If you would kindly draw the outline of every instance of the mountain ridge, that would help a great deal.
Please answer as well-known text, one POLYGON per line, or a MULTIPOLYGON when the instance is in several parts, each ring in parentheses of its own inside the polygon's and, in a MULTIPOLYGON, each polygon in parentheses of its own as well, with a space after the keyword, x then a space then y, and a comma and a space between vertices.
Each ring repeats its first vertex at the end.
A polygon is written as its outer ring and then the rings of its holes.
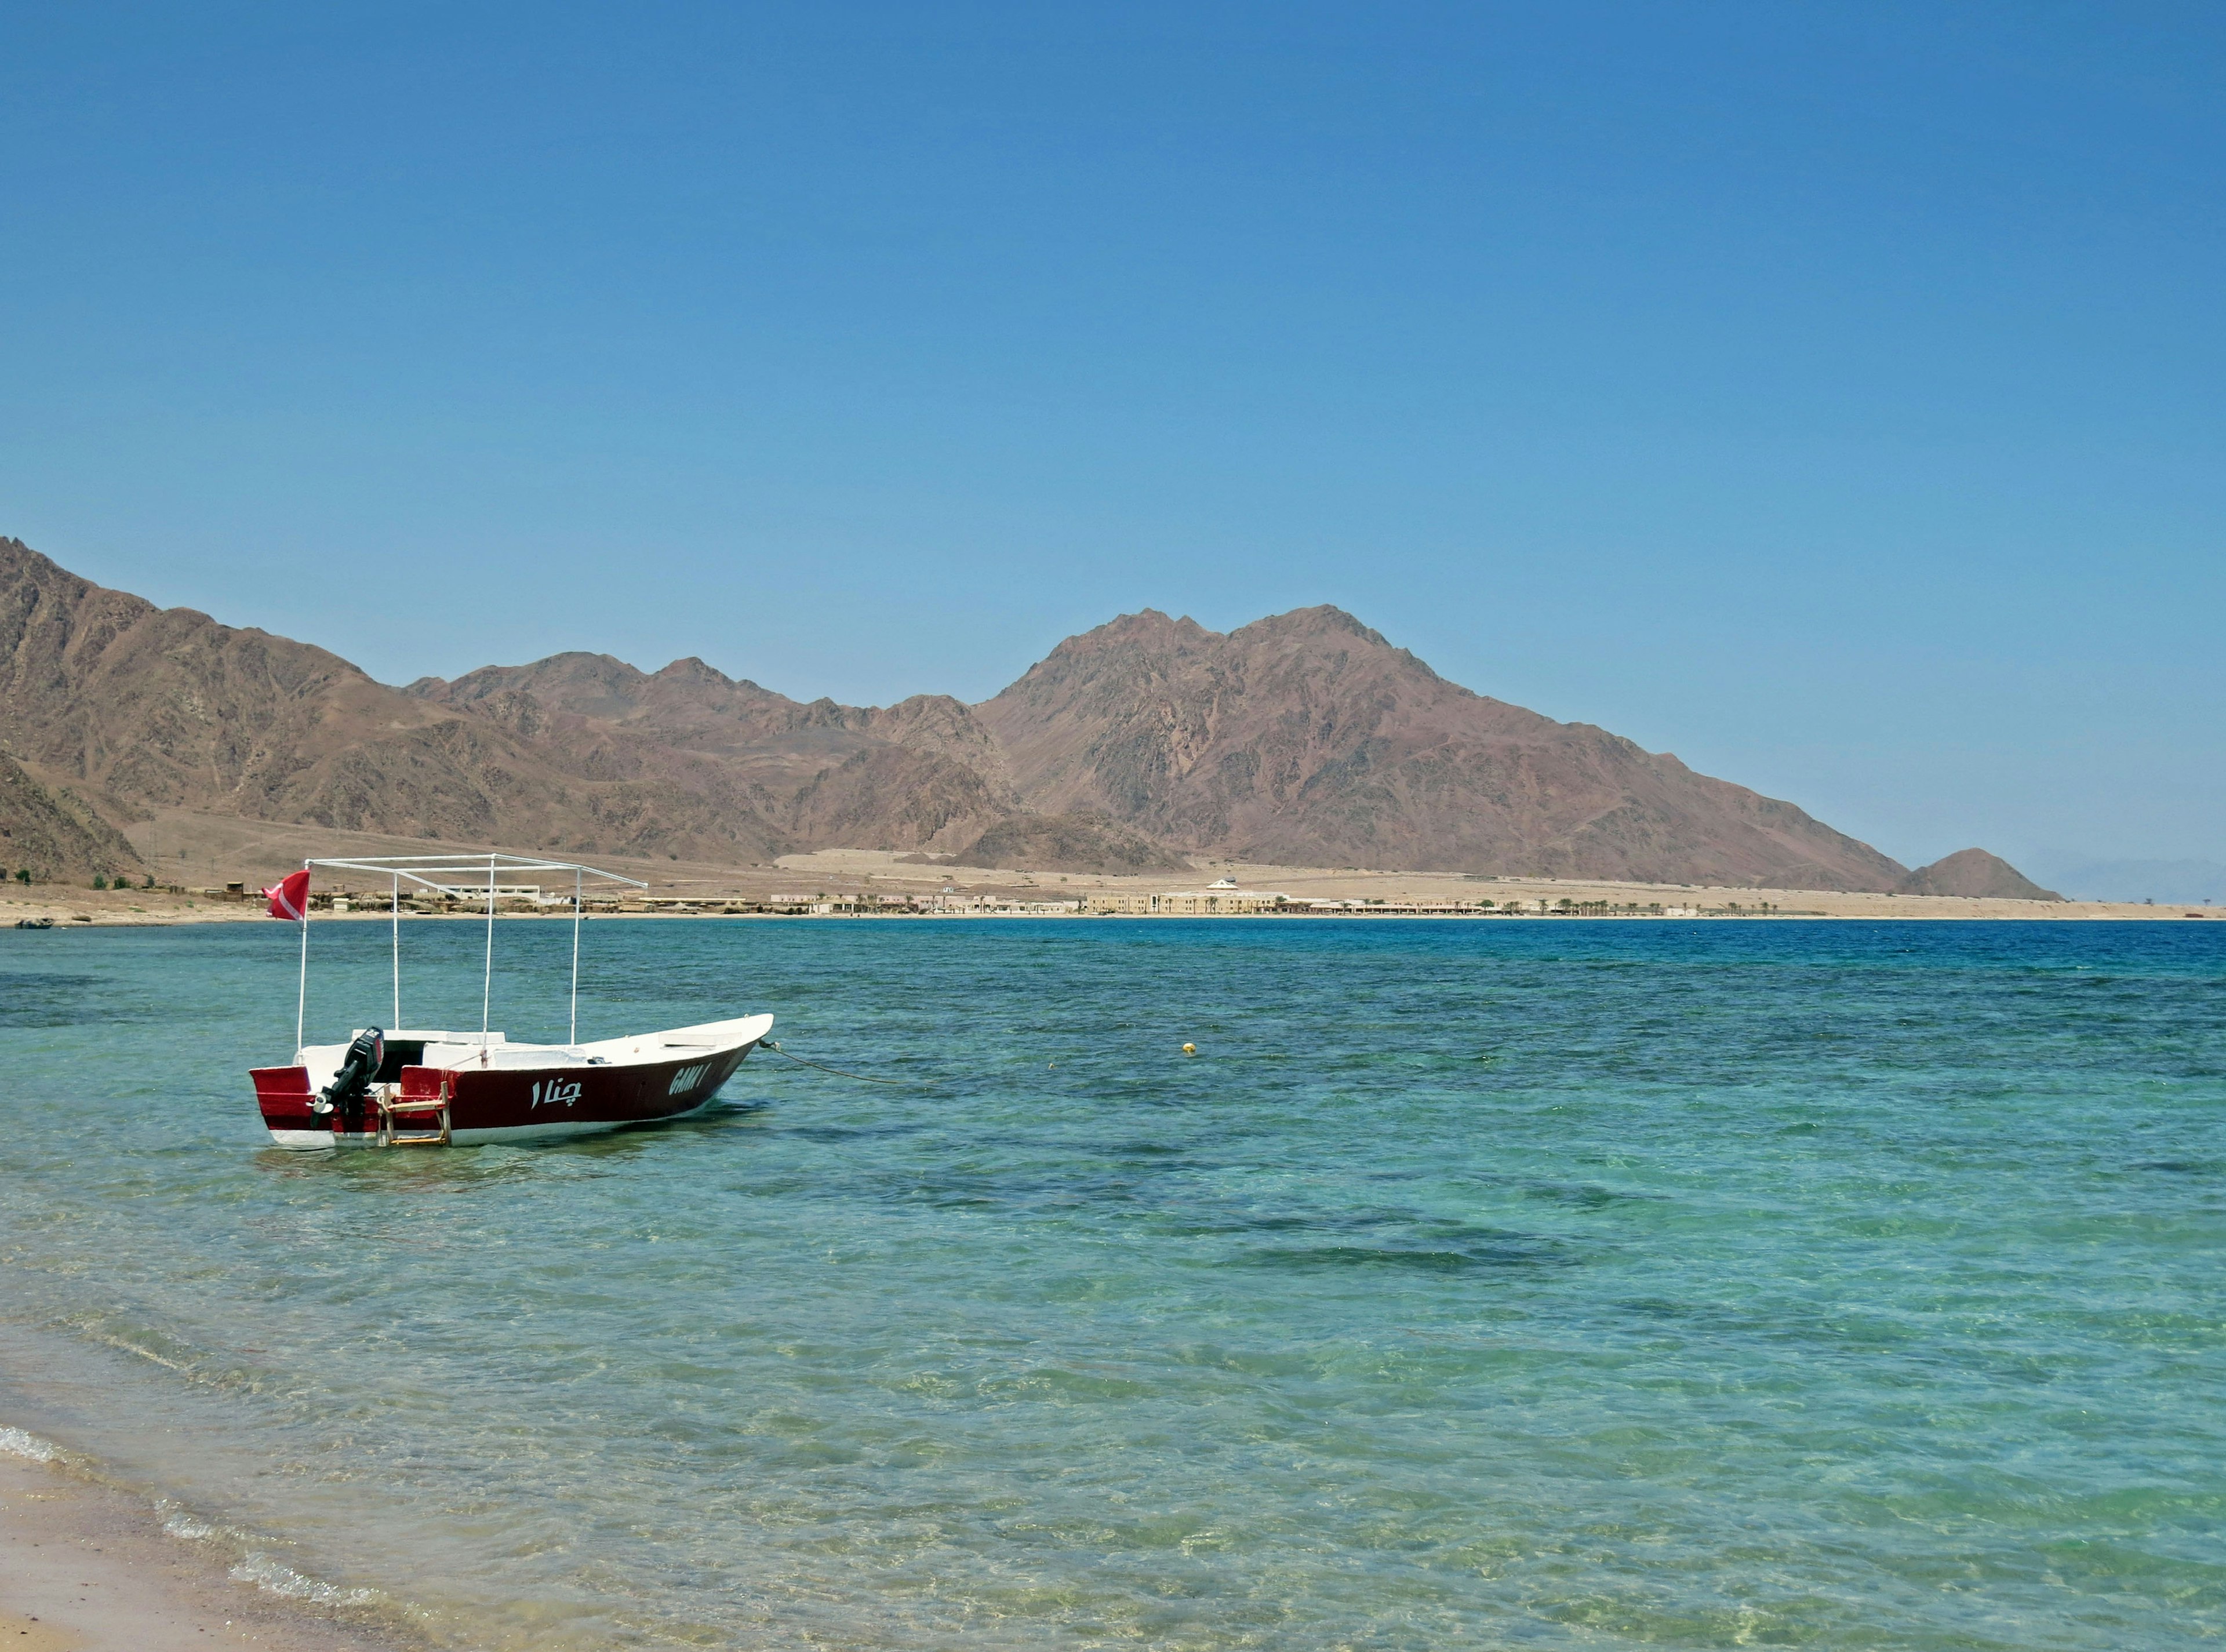
POLYGON ((47 791, 63 785, 116 825, 165 807, 531 848, 759 861, 817 848, 1065 856, 1091 867, 1171 867, 1199 854, 1278 863, 1794 887, 1892 890, 1910 869, 1809 815, 1588 723, 1563 723, 1454 683, 1346 611, 1325 604, 1263 617, 1224 634, 1148 607, 1065 639, 999 694, 976 704, 927 693, 882 708, 798 701, 687 656, 652 671, 583 650, 390 688, 329 651, 95 586, 14 539, 0 539, 0 747, 47 791))

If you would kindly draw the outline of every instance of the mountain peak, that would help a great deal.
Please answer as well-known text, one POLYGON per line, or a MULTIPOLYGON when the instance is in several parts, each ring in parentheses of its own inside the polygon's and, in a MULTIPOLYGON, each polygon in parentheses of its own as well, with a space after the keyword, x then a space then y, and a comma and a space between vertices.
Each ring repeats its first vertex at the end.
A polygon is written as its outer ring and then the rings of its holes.
POLYGON ((728 687, 735 686, 733 681, 697 657, 691 656, 674 660, 652 676, 653 680, 662 683, 701 684, 709 686, 728 687))
POLYGON ((1097 639, 1126 641, 1166 639, 1192 640, 1218 637, 1188 616, 1173 617, 1161 611, 1148 607, 1133 613, 1123 614, 1065 641, 1072 644, 1097 639))
POLYGON ((1383 636, 1350 613, 1332 605, 1324 604, 1296 609, 1260 619, 1230 633, 1233 639, 1256 636, 1265 639, 1356 639, 1379 646, 1391 646, 1383 636))

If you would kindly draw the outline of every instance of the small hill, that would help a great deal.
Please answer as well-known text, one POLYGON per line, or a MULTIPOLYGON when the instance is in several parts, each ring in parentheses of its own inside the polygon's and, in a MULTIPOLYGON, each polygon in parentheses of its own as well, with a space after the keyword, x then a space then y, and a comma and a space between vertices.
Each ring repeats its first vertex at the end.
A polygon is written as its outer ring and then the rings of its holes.
POLYGON ((1957 852, 1906 874, 1895 886, 1895 893, 2051 901, 2063 901, 2065 897, 2036 885, 2003 859, 1981 848, 1972 848, 1957 852))

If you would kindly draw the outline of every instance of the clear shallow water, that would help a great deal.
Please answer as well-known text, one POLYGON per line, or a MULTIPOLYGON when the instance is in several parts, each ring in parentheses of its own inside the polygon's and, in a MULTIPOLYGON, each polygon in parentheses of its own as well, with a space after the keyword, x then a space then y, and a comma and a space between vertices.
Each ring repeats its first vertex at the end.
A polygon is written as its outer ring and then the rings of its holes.
MULTIPOLYGON (((308 1157, 265 1150, 242 1070, 290 1045, 294 936, 279 924, 0 937, 0 1419, 95 1453, 244 1544, 287 1587, 359 1591, 455 1646, 835 1646, 2128 1648, 2226 1637, 2226 925, 1474 923, 693 923, 591 924, 583 1037, 764 1007, 798 1052, 924 1083, 877 1090, 753 1058, 707 1121, 563 1147, 308 1157)), ((312 1036, 385 1013, 384 930, 320 925, 312 1036)), ((562 1031, 562 926, 506 924, 495 1020, 520 1037, 562 1031)), ((474 1024, 478 932, 432 922, 410 926, 410 1020, 474 1024)))

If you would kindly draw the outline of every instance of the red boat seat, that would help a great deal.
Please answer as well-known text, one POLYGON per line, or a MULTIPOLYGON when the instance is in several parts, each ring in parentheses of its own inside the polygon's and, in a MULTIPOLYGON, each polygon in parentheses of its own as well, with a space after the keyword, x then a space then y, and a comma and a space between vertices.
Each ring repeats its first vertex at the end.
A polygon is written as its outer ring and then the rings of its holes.
POLYGON ((401 1070, 398 1101, 439 1101, 454 1094, 454 1074, 451 1070, 406 1065, 401 1070))

